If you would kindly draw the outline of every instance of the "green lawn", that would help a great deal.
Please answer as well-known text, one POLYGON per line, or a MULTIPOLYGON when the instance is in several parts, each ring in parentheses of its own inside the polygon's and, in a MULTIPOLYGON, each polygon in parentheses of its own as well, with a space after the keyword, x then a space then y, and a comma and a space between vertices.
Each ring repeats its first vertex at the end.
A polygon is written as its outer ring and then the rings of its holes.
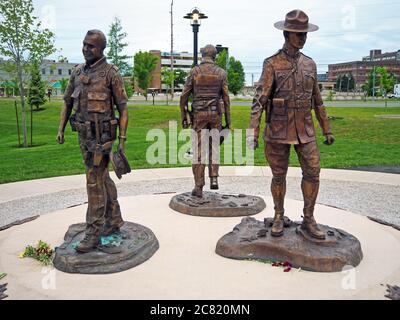
MULTIPOLYGON (((45 110, 34 112, 33 142, 35 147, 26 149, 18 147, 17 133, 13 99, 0 99, 0 156, 2 160, 0 166, 0 183, 56 176, 78 174, 84 171, 76 135, 67 127, 65 136, 66 140, 65 145, 57 145, 56 138, 61 104, 60 100, 45 104, 45 110)), ((341 168, 364 165, 400 165, 400 119, 384 119, 375 117, 375 115, 394 114, 400 114, 400 108, 328 108, 329 115, 339 118, 331 122, 336 141, 334 145, 329 147, 321 143, 323 139, 319 134, 318 141, 320 146, 322 167, 329 168, 341 168)), ((153 165, 148 164, 146 160, 146 150, 153 142, 146 142, 146 135, 149 129, 162 128, 168 136, 168 120, 179 119, 180 114, 177 106, 150 106, 138 105, 129 107, 129 113, 130 117, 126 150, 127 156, 133 168, 180 166, 175 164, 153 165)), ((247 128, 250 112, 250 103, 248 107, 238 106, 233 106, 232 111, 233 128, 247 128)), ((255 152, 255 165, 266 165, 262 147, 255 152)), ((294 153, 292 152, 290 165, 295 167, 299 165, 294 153)))

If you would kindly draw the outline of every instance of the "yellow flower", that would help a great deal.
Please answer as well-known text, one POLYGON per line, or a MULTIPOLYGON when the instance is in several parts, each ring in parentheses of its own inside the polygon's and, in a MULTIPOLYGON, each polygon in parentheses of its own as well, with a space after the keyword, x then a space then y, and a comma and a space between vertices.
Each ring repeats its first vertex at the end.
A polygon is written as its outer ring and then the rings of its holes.
POLYGON ((20 257, 21 259, 25 257, 24 252, 23 252, 19 255, 19 259, 20 257))

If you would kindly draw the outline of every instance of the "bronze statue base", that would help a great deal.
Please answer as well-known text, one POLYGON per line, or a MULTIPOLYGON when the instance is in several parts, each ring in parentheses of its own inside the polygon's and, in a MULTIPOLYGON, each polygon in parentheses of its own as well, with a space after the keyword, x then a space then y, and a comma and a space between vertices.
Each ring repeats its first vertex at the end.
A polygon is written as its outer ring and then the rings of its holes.
POLYGON ((170 202, 169 207, 178 212, 194 216, 215 217, 228 217, 247 216, 257 214, 266 208, 266 204, 262 198, 255 196, 250 196, 242 194, 236 195, 227 195, 205 191, 202 198, 194 196, 189 192, 177 195, 172 198, 170 202))
POLYGON ((157 239, 151 230, 141 225, 130 222, 125 222, 118 234, 114 234, 110 236, 101 238, 102 243, 99 247, 88 253, 83 254, 76 252, 75 248, 84 237, 86 224, 85 223, 75 224, 70 226, 64 238, 65 242, 60 247, 56 248, 56 252, 53 264, 58 270, 69 273, 94 274, 106 274, 120 272, 134 267, 144 262, 152 256, 159 249, 159 244, 157 239))
POLYGON ((260 260, 274 262, 288 262, 295 268, 300 268, 304 270, 320 272, 341 272, 345 266, 351 266, 355 267, 359 264, 363 257, 360 241, 352 235, 342 230, 333 228, 325 225, 319 225, 320 228, 326 232, 326 240, 321 240, 313 238, 300 228, 300 222, 294 222, 285 217, 284 234, 280 237, 271 237, 270 230, 273 222, 273 218, 268 218, 263 221, 259 221, 251 217, 247 217, 242 219, 241 223, 234 227, 233 231, 222 237, 218 242, 216 248, 216 253, 224 257, 243 260, 247 259, 252 260, 260 260))

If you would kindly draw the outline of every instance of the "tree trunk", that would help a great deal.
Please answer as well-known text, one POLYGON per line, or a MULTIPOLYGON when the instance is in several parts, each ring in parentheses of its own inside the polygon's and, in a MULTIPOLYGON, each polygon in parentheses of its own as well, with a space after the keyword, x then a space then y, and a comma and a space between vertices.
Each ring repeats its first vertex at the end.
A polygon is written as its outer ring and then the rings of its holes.
POLYGON ((25 148, 28 147, 27 140, 27 126, 26 122, 25 103, 24 90, 23 85, 22 70, 21 63, 19 59, 18 58, 16 62, 17 68, 18 76, 20 92, 21 106, 22 119, 23 135, 23 145, 25 148))

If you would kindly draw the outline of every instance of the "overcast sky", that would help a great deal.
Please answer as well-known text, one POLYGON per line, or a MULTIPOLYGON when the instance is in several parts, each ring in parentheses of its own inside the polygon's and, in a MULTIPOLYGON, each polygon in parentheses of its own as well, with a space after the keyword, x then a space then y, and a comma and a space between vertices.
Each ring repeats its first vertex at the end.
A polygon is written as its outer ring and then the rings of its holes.
MULTIPOLYGON (((309 15, 310 21, 320 27, 319 31, 308 34, 308 40, 303 51, 316 61, 319 73, 325 72, 329 63, 357 60, 368 54, 370 49, 381 49, 385 51, 396 51, 400 49, 400 0, 336 0, 332 1, 310 0, 283 0, 277 1, 255 0, 242 1, 236 0, 174 0, 174 51, 193 51, 193 35, 189 20, 183 19, 184 15, 194 7, 200 8, 209 18, 202 21, 199 34, 199 47, 211 43, 229 47, 230 54, 242 61, 247 75, 247 81, 251 83, 251 73, 255 81, 259 78, 263 60, 277 51, 283 44, 282 31, 275 29, 273 25, 276 21, 283 20, 287 12, 293 9, 301 9, 309 15)), ((61 54, 67 57, 69 61, 78 63, 83 61, 81 50, 83 37, 88 29, 99 29, 107 33, 115 15, 120 18, 129 43, 127 53, 132 55, 139 50, 157 49, 163 51, 170 51, 170 12, 171 0, 98 0, 94 1, 72 0, 33 0, 36 11, 42 22, 56 33, 56 47, 63 50, 52 57, 56 58, 61 54)))

